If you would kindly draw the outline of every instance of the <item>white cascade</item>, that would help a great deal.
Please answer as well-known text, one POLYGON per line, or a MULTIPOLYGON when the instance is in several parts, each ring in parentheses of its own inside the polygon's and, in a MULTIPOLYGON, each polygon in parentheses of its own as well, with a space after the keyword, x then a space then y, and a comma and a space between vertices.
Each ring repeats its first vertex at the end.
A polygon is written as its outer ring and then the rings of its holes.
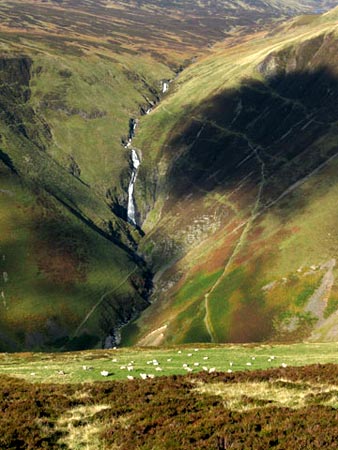
POLYGON ((134 192, 134 186, 136 181, 138 169, 140 165, 140 160, 137 153, 133 148, 131 151, 132 166, 133 164, 132 175, 129 183, 128 190, 128 200, 127 213, 128 221, 134 225, 136 225, 135 211, 134 192))
POLYGON ((162 87, 162 93, 166 93, 169 89, 169 83, 165 82, 163 82, 162 87))

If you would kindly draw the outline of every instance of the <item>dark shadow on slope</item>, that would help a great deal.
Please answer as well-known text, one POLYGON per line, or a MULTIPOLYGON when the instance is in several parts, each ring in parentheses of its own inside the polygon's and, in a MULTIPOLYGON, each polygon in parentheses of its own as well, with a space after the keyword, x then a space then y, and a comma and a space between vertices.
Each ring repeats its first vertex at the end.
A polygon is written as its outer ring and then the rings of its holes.
POLYGON ((115 286, 121 283, 121 274, 116 271, 117 265, 127 263, 127 259, 99 234, 64 211, 60 204, 42 190, 31 192, 19 177, 14 176, 0 161, 0 175, 1 187, 0 198, 7 200, 1 204, 2 213, 6 207, 13 215, 13 219, 3 219, 3 237, 0 250, 0 308, 2 312, 0 320, 0 337, 2 341, 0 348, 5 351, 41 350, 45 351, 66 349, 73 350, 92 347, 99 344, 106 335, 108 328, 118 327, 145 309, 151 286, 151 275, 141 263, 136 271, 130 275, 126 283, 130 286, 127 290, 124 285, 115 291, 115 286), (106 291, 105 301, 97 308, 89 326, 85 326, 77 336, 73 335, 75 328, 106 291), (98 274, 106 272, 108 266, 112 268, 111 279, 107 280, 98 274), (32 296, 35 302, 29 303, 32 296), (112 250, 106 252, 105 248, 112 250))
MULTIPOLYGON (((290 73, 283 72, 266 78, 264 82, 251 79, 246 81, 238 90, 228 90, 211 98, 194 112, 169 143, 169 149, 179 149, 183 152, 172 164, 168 177, 171 199, 167 207, 172 207, 181 199, 188 194, 198 198, 214 191, 231 192, 243 185, 244 195, 258 189, 264 172, 264 185, 261 206, 268 205, 295 183, 308 175, 338 152, 338 141, 327 138, 326 142, 322 139, 336 133, 335 124, 338 120, 338 76, 326 66, 312 71, 307 70, 290 73)), ((305 199, 298 197, 297 210, 303 206, 305 199)), ((264 74, 264 66, 260 69, 264 74)))
POLYGON ((12 160, 7 153, 3 152, 0 148, 0 161, 1 161, 10 169, 12 173, 17 174, 17 170, 15 168, 12 160))

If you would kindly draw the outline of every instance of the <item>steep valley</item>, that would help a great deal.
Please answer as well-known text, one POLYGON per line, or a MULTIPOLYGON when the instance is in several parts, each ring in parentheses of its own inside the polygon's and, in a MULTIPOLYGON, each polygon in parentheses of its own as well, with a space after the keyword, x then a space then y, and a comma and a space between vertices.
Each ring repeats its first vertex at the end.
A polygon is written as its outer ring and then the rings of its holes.
POLYGON ((195 342, 246 342, 272 340, 336 340, 338 331, 337 241, 336 212, 337 185, 338 61, 337 8, 320 16, 336 2, 310 0, 266 3, 227 1, 204 2, 100 1, 9 1, 0 5, 0 105, 0 268, 0 350, 66 350, 119 345, 122 325, 122 344, 150 345, 195 342), (135 210, 130 217, 128 192, 132 178, 135 210), (286 21, 289 17, 302 13, 309 14, 286 21), (133 152, 137 152, 137 173, 133 152))

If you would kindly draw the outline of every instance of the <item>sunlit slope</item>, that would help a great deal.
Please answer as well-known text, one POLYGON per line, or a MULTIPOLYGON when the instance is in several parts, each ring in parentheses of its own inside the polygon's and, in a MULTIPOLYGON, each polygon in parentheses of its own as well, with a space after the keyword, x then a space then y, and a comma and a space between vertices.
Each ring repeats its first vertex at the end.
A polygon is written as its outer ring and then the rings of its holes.
POLYGON ((0 132, 1 136, 0 162, 8 172, 4 173, 2 185, 4 200, 0 206, 0 213, 3 217, 0 242, 4 260, 1 282, 2 313, 0 330, 3 350, 78 348, 99 347, 110 332, 118 342, 118 328, 147 305, 150 274, 134 251, 140 233, 126 222, 127 189, 131 172, 128 152, 121 144, 121 139, 129 133, 129 118, 139 115, 141 107, 157 100, 161 88, 160 80, 173 74, 170 69, 148 56, 131 58, 127 53, 115 55, 113 48, 96 52, 82 40, 79 55, 60 38, 56 47, 37 35, 22 37, 17 34, 4 32, 1 36, 0 76, 1 90, 0 132), (6 183, 14 183, 20 194, 7 194, 6 183), (29 205, 26 209, 21 204, 21 198, 27 198, 29 205))
MULTIPOLYGON (((139 233, 112 210, 113 195, 107 193, 110 183, 118 185, 119 169, 124 168, 127 179, 129 168, 128 155, 119 141, 116 145, 120 150, 120 159, 115 155, 115 174, 113 149, 100 144, 100 136, 109 134, 109 127, 98 123, 101 114, 91 113, 99 104, 78 105, 87 95, 95 99, 95 92, 89 92, 90 86, 89 74, 99 74, 99 57, 96 61, 96 72, 90 60, 82 60, 82 74, 77 66, 81 63, 70 59, 66 67, 67 56, 36 54, 20 55, 12 50, 10 54, 5 53, 0 60, 1 143, 0 154, 2 174, 0 214, 2 218, 0 244, 2 255, 1 288, 1 331, 3 350, 61 348, 85 348, 102 345, 104 338, 111 333, 118 340, 118 328, 146 306, 149 286, 149 273, 134 250, 139 233), (110 164, 110 178, 104 176, 110 164), (73 103, 69 102, 70 90, 74 98, 73 103), (101 171, 101 186, 97 185, 101 171)), ((112 89, 96 97, 107 103, 114 98, 112 89)), ((94 84, 97 91, 104 91, 105 79, 94 84)), ((106 62, 105 69, 108 73, 113 66, 106 62)), ((135 99, 129 101, 135 106, 135 99)))
MULTIPOLYGON (((145 151, 142 178, 146 181, 152 167, 159 167, 154 210, 145 217, 144 229, 148 232, 142 244, 143 252, 157 270, 154 303, 138 322, 126 329, 126 342, 139 342, 143 344, 202 341, 231 342, 259 341, 268 339, 287 340, 311 339, 320 340, 337 340, 338 334, 336 266, 337 250, 336 175, 337 171, 338 71, 336 10, 326 15, 309 20, 296 19, 279 32, 266 36, 253 36, 241 45, 218 48, 215 54, 188 68, 178 79, 174 91, 151 116, 142 121, 136 144, 145 151), (151 141, 150 135, 156 136, 156 143, 151 141)), ((150 202, 140 184, 138 204, 150 202)))

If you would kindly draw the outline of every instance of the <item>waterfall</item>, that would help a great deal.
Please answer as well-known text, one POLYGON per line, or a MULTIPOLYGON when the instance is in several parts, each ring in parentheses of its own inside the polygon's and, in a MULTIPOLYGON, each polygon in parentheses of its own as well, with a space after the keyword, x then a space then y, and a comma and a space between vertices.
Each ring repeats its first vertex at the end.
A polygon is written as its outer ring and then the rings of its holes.
MULTIPOLYGON (((127 149, 131 148, 131 156, 132 166, 132 173, 128 188, 128 193, 127 216, 128 222, 136 226, 135 208, 134 193, 134 188, 137 176, 138 169, 140 165, 140 160, 136 150, 132 148, 132 141, 135 135, 136 130, 138 123, 138 119, 131 118, 129 121, 129 130, 128 139, 124 146, 127 149)), ((169 89, 169 84, 171 80, 163 81, 161 81, 162 93, 166 93, 169 89)), ((152 110, 151 107, 145 110, 145 114, 149 114, 152 110)))
POLYGON ((134 186, 136 181, 137 173, 138 169, 140 165, 140 160, 137 153, 133 148, 131 151, 132 167, 133 165, 132 171, 132 175, 129 183, 128 190, 128 200, 127 213, 128 221, 134 225, 136 225, 135 212, 135 205, 133 193, 134 193, 134 186))
POLYGON ((166 93, 169 89, 169 83, 165 82, 163 82, 162 87, 162 93, 166 93))

